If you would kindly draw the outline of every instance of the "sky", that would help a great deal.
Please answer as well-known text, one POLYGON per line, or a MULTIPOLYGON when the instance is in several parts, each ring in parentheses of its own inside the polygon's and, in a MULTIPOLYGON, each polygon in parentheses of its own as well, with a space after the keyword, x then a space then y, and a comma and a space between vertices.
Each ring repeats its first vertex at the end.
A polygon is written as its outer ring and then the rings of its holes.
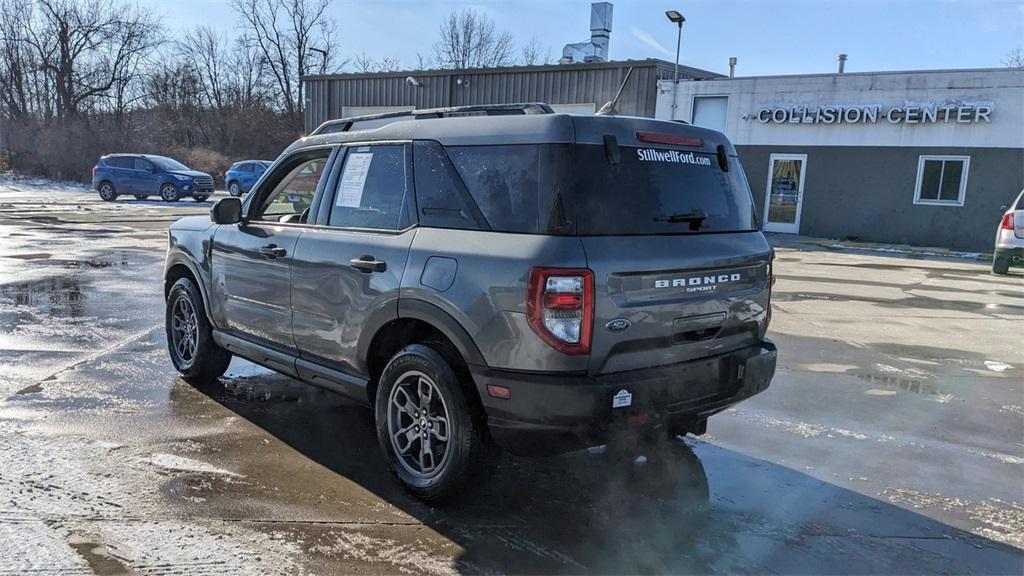
MULTIPOLYGON (((677 29, 663 14, 670 8, 684 13, 680 63, 725 74, 729 56, 738 57, 737 76, 834 72, 837 53, 848 53, 847 72, 863 71, 1000 67, 1008 51, 1024 45, 1024 0, 813 0, 791 1, 751 0, 615 0, 610 47, 611 60, 658 58, 674 61, 677 29)), ((564 44, 589 40, 589 0, 521 0, 457 2, 437 0, 365 0, 357 2, 334 0, 328 10, 338 25, 338 44, 344 58, 362 52, 376 58, 398 58, 404 68, 416 68, 417 54, 430 55, 442 19, 454 9, 471 7, 488 15, 499 29, 511 32, 518 46, 536 37, 542 46, 550 47, 552 60, 557 60, 564 44)), ((211 25, 233 36, 237 18, 226 0, 138 0, 161 13, 170 32, 184 32, 197 25, 211 25)))

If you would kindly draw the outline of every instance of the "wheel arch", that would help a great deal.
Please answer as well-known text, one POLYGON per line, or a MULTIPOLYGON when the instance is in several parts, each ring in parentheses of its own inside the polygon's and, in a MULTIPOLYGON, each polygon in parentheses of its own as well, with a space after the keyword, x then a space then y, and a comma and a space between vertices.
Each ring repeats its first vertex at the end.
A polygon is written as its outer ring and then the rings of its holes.
POLYGON ((179 256, 170 260, 164 274, 164 292, 165 302, 169 294, 171 288, 180 278, 189 278, 196 286, 203 301, 203 308, 208 321, 214 326, 210 311, 209 298, 207 293, 205 284, 200 280, 201 276, 194 264, 187 257, 179 256))
POLYGON ((469 365, 484 365, 483 357, 467 331, 449 314, 435 305, 421 300, 402 298, 397 301, 397 315, 376 314, 366 323, 365 337, 359 342, 358 357, 368 376, 367 395, 368 401, 373 405, 379 378, 390 358, 401 349, 412 343, 425 343, 431 345, 450 363, 464 386, 471 404, 483 414, 483 408, 469 369, 469 365))

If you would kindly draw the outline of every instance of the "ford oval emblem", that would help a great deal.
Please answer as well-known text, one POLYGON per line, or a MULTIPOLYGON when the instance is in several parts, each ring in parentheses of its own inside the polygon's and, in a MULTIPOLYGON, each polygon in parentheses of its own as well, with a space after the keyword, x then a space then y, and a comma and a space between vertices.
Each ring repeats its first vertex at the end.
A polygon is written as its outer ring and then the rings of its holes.
POLYGON ((614 332, 623 331, 627 329, 631 326, 631 322, 627 319, 620 318, 609 321, 606 325, 606 329, 614 332))

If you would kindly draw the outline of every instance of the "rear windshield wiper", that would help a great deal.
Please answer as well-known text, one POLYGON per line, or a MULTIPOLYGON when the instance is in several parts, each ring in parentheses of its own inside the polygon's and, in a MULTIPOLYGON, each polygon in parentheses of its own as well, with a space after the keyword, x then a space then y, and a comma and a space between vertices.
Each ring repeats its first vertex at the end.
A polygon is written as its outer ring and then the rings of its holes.
POLYGON ((680 223, 684 222, 690 224, 690 230, 696 231, 700 228, 703 222, 708 217, 703 212, 695 211, 694 212, 676 213, 662 217, 655 217, 654 221, 659 222, 680 223))

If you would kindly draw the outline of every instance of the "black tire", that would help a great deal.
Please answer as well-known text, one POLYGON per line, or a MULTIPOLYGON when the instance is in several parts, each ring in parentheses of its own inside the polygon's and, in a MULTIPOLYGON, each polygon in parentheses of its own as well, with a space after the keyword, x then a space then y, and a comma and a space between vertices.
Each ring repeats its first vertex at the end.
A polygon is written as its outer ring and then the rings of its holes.
POLYGON ((202 202, 206 201, 209 197, 210 196, 204 195, 200 195, 198 196, 193 196, 193 200, 196 202, 202 202))
POLYGON ((118 194, 113 184, 108 181, 102 181, 97 188, 100 198, 103 200, 109 202, 116 200, 118 194))
POLYGON ((212 328, 207 318, 203 301, 198 289, 188 277, 176 281, 168 293, 165 316, 165 330, 169 354, 176 369, 186 380, 199 383, 206 383, 214 381, 226 371, 231 359, 232 355, 214 342, 212 335, 212 328), (186 327, 181 324, 182 315, 187 317, 189 310, 192 314, 193 328, 186 327), (190 337, 185 338, 186 332, 190 337), (190 338, 192 343, 186 342, 190 338))
POLYGON ((993 257, 992 270, 993 274, 1003 275, 1008 274, 1010 265, 1010 260, 1006 258, 993 257))
POLYGON ((241 187, 237 181, 231 181, 228 186, 228 191, 231 196, 235 197, 239 197, 243 194, 241 187))
POLYGON ((134 194, 135 199, 141 201, 146 199, 148 197, 145 195, 140 195, 136 194, 135 196, 134 194))
POLYGON ((176 186, 170 183, 165 183, 160 188, 160 195, 163 200, 169 202, 177 202, 180 198, 180 194, 176 186))
MULTIPOLYGON (((402 349, 389 361, 380 378, 375 400, 375 416, 379 444, 389 468, 413 495, 424 501, 436 501, 453 493, 475 469, 486 468, 486 457, 490 452, 490 440, 483 421, 475 412, 466 396, 466 392, 449 362, 433 348, 422 344, 413 344, 402 349), (433 394, 438 393, 439 399, 431 399, 424 404, 422 395, 416 396, 416 415, 421 423, 430 423, 429 432, 414 427, 418 421, 409 412, 392 407, 392 400, 400 400, 399 386, 406 391, 414 378, 418 389, 424 377, 433 384, 433 394), (440 441, 440 430, 434 419, 443 412, 447 422, 446 442, 440 441), (393 440, 391 433, 393 427, 399 430, 405 429, 406 452, 400 452, 400 440, 393 440), (431 467, 423 466, 427 451, 430 455, 431 467), (414 444, 421 453, 411 462, 414 444), (428 450, 423 450, 423 438, 427 439, 428 450), (401 426, 407 418, 410 424, 401 426), (415 438, 409 439, 410 432, 415 438)), ((406 394, 406 407, 413 400, 406 394)))

